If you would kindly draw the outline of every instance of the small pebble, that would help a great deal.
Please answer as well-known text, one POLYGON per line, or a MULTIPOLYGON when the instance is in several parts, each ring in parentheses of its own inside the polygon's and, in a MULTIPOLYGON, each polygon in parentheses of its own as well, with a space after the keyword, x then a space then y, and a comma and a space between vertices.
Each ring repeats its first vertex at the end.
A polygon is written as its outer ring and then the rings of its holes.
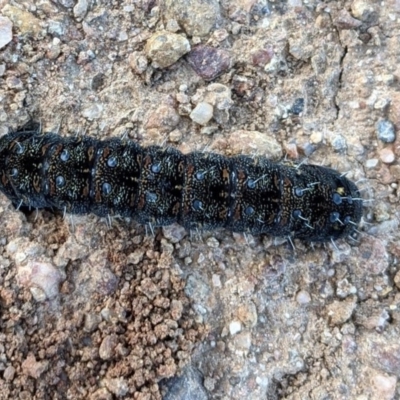
POLYGON ((229 330, 231 335, 235 335, 237 333, 241 331, 242 327, 241 322, 239 321, 232 321, 229 325, 229 330))
POLYGON ((166 238, 172 243, 177 243, 181 241, 186 235, 187 233, 186 229, 181 226, 181 225, 176 224, 172 224, 167 226, 163 226, 163 233, 165 237, 166 238))
POLYGON ((7 366, 3 373, 3 378, 7 381, 12 381, 14 378, 16 369, 12 366, 7 366))
POLYGON ((310 139, 311 143, 316 144, 318 144, 322 142, 323 135, 322 132, 314 132, 310 135, 310 139))
MULTIPOLYGON (((220 5, 218 0, 165 0, 165 16, 167 21, 171 20, 175 20, 188 36, 192 37, 197 36, 202 37, 208 35, 216 24, 218 18, 220 14, 220 5)), ((167 29, 170 25, 167 22, 167 29)))
POLYGON ((251 53, 251 57, 252 63, 254 66, 258 66, 263 67, 269 63, 272 59, 274 54, 274 51, 272 47, 265 49, 258 49, 251 53))
POLYGON ((301 305, 307 304, 311 301, 311 297, 309 293, 307 291, 303 290, 302 290, 298 292, 296 296, 296 301, 301 305))
POLYGON ((211 104, 204 102, 200 102, 193 110, 190 114, 190 118, 196 123, 200 125, 206 125, 211 119, 213 115, 213 107, 211 104))
POLYGON ((78 0, 74 8, 73 9, 74 17, 79 21, 83 20, 88 10, 88 4, 87 0, 78 0))
POLYGON ((148 61, 145 55, 141 52, 136 51, 138 52, 133 52, 129 57, 129 64, 132 69, 135 73, 139 75, 146 71, 146 70, 148 66, 148 61))
POLYGON ((0 16, 0 49, 6 46, 7 44, 11 42, 12 38, 12 25, 11 21, 7 18, 0 16))
POLYGON ((30 353, 29 353, 26 358, 22 363, 22 366, 21 364, 23 374, 24 374, 31 377, 35 379, 38 379, 41 375, 41 374, 47 370, 49 365, 49 361, 36 361, 34 354, 30 353))
POLYGON ((291 114, 295 115, 299 115, 303 112, 305 101, 304 103, 304 98, 297 98, 294 102, 292 106, 289 111, 291 114))
POLYGON ((188 40, 184 36, 164 31, 157 32, 148 39, 145 48, 146 55, 153 61, 153 66, 156 68, 165 68, 170 66, 182 57, 182 56, 190 51, 190 45, 188 40))
POLYGON ((357 292, 357 288, 353 285, 346 279, 342 279, 337 282, 337 286, 336 293, 340 298, 344 298, 348 296, 357 292))
POLYGON ((381 160, 381 161, 387 164, 390 164, 394 162, 395 158, 394 152, 393 152, 391 148, 385 148, 381 150, 380 149, 379 156, 381 160))
POLYGON ((47 298, 46 294, 41 288, 37 287, 31 287, 30 290, 31 293, 36 302, 41 303, 39 302, 44 302, 47 298))
POLYGON ((327 315, 329 316, 330 322, 333 325, 339 326, 344 324, 346 322, 351 318, 356 307, 356 297, 352 296, 343 301, 334 301, 326 307, 327 315))
POLYGON ((73 0, 60 0, 59 2, 63 7, 68 8, 72 8, 74 5, 75 1, 73 0))
POLYGON ((29 262, 23 266, 18 266, 17 271, 18 280, 20 284, 31 289, 32 288, 37 288, 42 289, 39 291, 34 290, 32 294, 38 297, 39 301, 42 297, 42 293, 44 293, 48 299, 55 298, 59 293, 59 284, 64 279, 62 275, 54 265, 44 262, 29 262))
POLYGON ((170 141, 175 143, 179 142, 182 138, 182 132, 178 129, 176 129, 169 133, 169 139, 170 141))
POLYGON ((390 143, 394 142, 396 137, 394 124, 390 121, 385 119, 386 120, 381 120, 377 122, 376 126, 377 134, 378 139, 385 143, 390 143))
POLYGON ((367 1, 363 0, 354 0, 351 6, 351 12, 354 17, 359 20, 370 23, 377 19, 377 13, 373 5, 367 1))
POLYGON ((372 169, 376 167, 379 163, 379 159, 373 158, 375 159, 368 159, 365 163, 365 167, 368 169, 372 169))
POLYGON ((213 274, 212 277, 212 282, 214 287, 217 288, 221 288, 222 286, 220 276, 216 274, 213 274))
POLYGON ((66 27, 63 23, 59 21, 49 20, 48 23, 48 33, 49 33, 55 36, 59 36, 59 37, 65 34, 66 27))
POLYGON ((341 151, 345 150, 347 146, 346 141, 346 139, 341 135, 336 135, 332 138, 331 143, 332 147, 337 151, 341 151))
POLYGON ((18 77, 12 76, 11 76, 6 79, 6 84, 10 89, 21 90, 23 89, 23 85, 22 81, 18 77))
POLYGON ((101 104, 95 103, 91 103, 86 106, 82 111, 82 115, 90 121, 97 119, 101 117, 103 111, 103 107, 101 104))
POLYGON ((372 377, 372 387, 375 395, 377 399, 384 400, 389 400, 394 399, 395 393, 396 393, 397 377, 393 376, 389 376, 377 373, 372 377))
POLYGON ((115 353, 115 347, 117 346, 118 342, 117 337, 114 335, 107 335, 103 340, 100 346, 99 351, 99 355, 102 360, 108 360, 112 358, 115 353))
POLYGON ((213 48, 213 47, 203 45, 199 45, 193 49, 187 56, 187 60, 190 65, 199 76, 206 80, 212 80, 214 79, 228 69, 231 65, 231 58, 230 53, 226 50, 213 48))
POLYGON ((173 130, 179 123, 180 119, 179 115, 173 107, 168 104, 161 104, 157 109, 149 111, 148 115, 146 116, 145 125, 145 129, 156 129, 160 132, 169 132, 173 130))

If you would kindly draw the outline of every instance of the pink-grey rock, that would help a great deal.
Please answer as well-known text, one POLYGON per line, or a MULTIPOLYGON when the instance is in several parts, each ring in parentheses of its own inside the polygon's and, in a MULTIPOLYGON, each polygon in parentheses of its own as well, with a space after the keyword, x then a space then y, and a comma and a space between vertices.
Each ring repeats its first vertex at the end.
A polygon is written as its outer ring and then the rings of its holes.
POLYGON ((117 339, 116 335, 107 335, 103 340, 100 346, 99 351, 99 355, 102 360, 108 360, 112 359, 114 354, 114 350, 118 343, 118 339, 117 339))
POLYGON ((163 233, 166 239, 167 239, 172 243, 179 243, 187 234, 187 232, 185 228, 184 229, 181 225, 175 224, 171 224, 173 225, 164 226, 163 229, 163 233))
POLYGON ((19 78, 15 76, 11 76, 6 79, 6 85, 11 89, 18 90, 22 90, 23 88, 23 83, 20 78, 19 78))
POLYGON ((337 27, 337 28, 342 30, 349 29, 355 29, 359 27, 359 26, 363 24, 357 19, 353 18, 350 14, 346 9, 343 9, 339 11, 337 15, 334 19, 334 23, 337 27))
POLYGON ((36 361, 36 360, 35 356, 31 353, 29 353, 26 359, 23 361, 22 366, 22 370, 24 374, 29 376, 35 379, 38 379, 41 375, 44 372, 48 369, 49 363, 48 361, 36 361))
POLYGON ((178 124, 180 120, 180 117, 176 110, 171 106, 167 104, 161 104, 158 108, 154 110, 150 110, 145 119, 144 125, 146 129, 156 129, 162 132, 169 132, 173 130, 178 124))
POLYGON ((10 366, 7 366, 3 373, 3 378, 7 381, 12 381, 14 378, 16 370, 15 369, 12 365, 8 365, 10 366))
POLYGON ((390 374, 398 376, 400 375, 400 344, 392 345, 387 345, 380 343, 376 342, 371 344, 371 348, 369 350, 369 354, 374 365, 378 368, 390 374))
POLYGON ((232 61, 230 53, 228 50, 220 49, 205 45, 198 45, 188 54, 187 59, 189 65, 193 68, 195 72, 205 80, 212 80, 230 68, 232 61))
POLYGON ((386 148, 384 148, 379 151, 379 156, 382 162, 383 162, 386 164, 390 164, 394 162, 395 160, 395 155, 392 149, 388 147, 386 148))
POLYGON ((385 400, 391 400, 395 398, 397 381, 397 376, 389 376, 379 373, 375 373, 371 379, 371 383, 373 392, 376 399, 385 400))
POLYGON ((41 261, 27 262, 26 265, 21 265, 17 266, 17 276, 20 283, 22 285, 29 288, 33 286, 39 287, 46 295, 49 300, 57 296, 59 292, 59 285, 63 279, 63 276, 56 267, 50 263, 41 261))
POLYGON ((267 47, 269 48, 255 50, 251 53, 252 63, 255 66, 263 67, 269 63, 272 59, 274 55, 274 51, 272 47, 267 47))
POLYGON ((12 24, 10 20, 8 18, 0 16, 0 49, 6 46, 7 44, 11 42, 12 38, 12 24))
POLYGON ((148 58, 152 59, 152 63, 155 68, 166 68, 170 66, 180 59, 185 54, 189 52, 191 48, 188 40, 184 36, 164 31, 160 31, 151 36, 148 40, 145 47, 145 52, 148 58))
POLYGON ((215 25, 220 14, 219 3, 217 0, 167 0, 165 8, 165 17, 167 21, 173 19, 178 23, 188 36, 205 36, 209 34, 211 30, 215 25))

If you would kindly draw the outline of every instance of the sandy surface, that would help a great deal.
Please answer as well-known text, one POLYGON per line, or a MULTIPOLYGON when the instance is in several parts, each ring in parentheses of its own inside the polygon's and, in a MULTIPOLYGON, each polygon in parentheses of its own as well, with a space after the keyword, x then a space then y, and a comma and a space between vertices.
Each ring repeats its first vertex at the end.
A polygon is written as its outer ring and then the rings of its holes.
POLYGON ((289 160, 331 166, 359 183, 367 200, 358 242, 347 240, 313 246, 296 240, 295 253, 285 241, 269 237, 246 237, 223 230, 191 235, 176 225, 156 231, 154 237, 133 221, 114 220, 111 228, 93 215, 62 219, 62 215, 44 211, 27 215, 17 212, 4 196, 0 196, 0 398, 5 399, 196 399, 399 399, 400 351, 399 195, 400 117, 399 71, 400 3, 395 0, 380 2, 363 0, 327 2, 291 0, 285 1, 148 0, 99 2, 84 0, 0 1, 0 131, 2 135, 33 118, 40 121, 44 131, 56 131, 65 136, 86 133, 100 139, 127 134, 142 145, 167 143, 185 152, 207 148, 223 154, 264 154, 279 161, 285 155, 289 160), (165 380, 183 372, 181 377, 165 380))

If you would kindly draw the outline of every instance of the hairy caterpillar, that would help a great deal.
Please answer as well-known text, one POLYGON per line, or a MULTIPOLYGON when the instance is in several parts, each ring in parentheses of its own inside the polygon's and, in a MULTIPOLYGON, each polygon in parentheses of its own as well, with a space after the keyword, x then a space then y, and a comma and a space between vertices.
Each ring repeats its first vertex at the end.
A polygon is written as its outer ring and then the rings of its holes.
POLYGON ((78 214, 93 213, 99 216, 118 215, 132 218, 143 224, 162 226, 177 222, 189 229, 215 229, 221 227, 234 231, 298 238, 308 241, 326 241, 349 235, 354 231, 361 218, 362 204, 357 186, 335 170, 315 165, 301 165, 297 166, 272 162, 261 156, 253 157, 242 155, 230 157, 204 152, 193 152, 185 155, 173 148, 156 146, 142 147, 133 141, 116 138, 101 141, 91 137, 62 137, 53 133, 39 134, 37 130, 23 129, 3 136, 0 140, 0 189, 17 207, 26 206, 33 208, 50 207, 78 214))

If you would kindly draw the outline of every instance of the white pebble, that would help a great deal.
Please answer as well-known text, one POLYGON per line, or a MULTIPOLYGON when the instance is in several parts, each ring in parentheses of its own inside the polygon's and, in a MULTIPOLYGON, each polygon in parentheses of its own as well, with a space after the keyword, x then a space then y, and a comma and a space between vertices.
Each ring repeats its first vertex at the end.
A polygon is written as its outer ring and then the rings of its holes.
POLYGON ((379 154, 381 161, 387 164, 393 163, 395 159, 395 156, 393 152, 390 148, 383 148, 379 153, 379 154))
POLYGON ((322 142, 323 136, 321 132, 313 132, 310 137, 310 139, 311 143, 316 144, 318 144, 322 142))
POLYGON ((378 159, 374 158, 375 159, 370 159, 365 162, 365 164, 366 168, 371 169, 375 168, 378 165, 379 161, 378 159))
POLYGON ((214 287, 219 288, 222 286, 221 283, 220 276, 216 274, 213 274, 212 278, 212 282, 214 287))
POLYGON ((200 102, 193 110, 190 115, 190 118, 196 123, 200 125, 205 125, 210 121, 213 116, 213 107, 211 104, 204 102, 200 102))
POLYGON ((298 303, 299 304, 304 305, 302 304, 307 304, 311 301, 311 297, 309 293, 307 291, 303 290, 302 290, 298 292, 296 296, 296 300, 298 303))
POLYGON ((241 331, 242 327, 242 326, 240 321, 232 321, 229 326, 229 330, 231 335, 235 335, 237 333, 241 331))

